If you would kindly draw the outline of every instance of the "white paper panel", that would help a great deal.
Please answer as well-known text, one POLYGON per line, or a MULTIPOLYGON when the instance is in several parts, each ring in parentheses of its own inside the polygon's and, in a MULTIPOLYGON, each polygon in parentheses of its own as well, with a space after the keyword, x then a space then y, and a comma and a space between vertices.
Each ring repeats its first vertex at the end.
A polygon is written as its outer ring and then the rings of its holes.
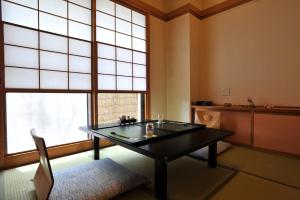
POLYGON ((67 20, 62 18, 50 15, 43 13, 40 12, 40 29, 43 30, 60 34, 65 35, 67 35, 67 20))
POLYGON ((74 56, 69 56, 69 71, 74 72, 80 72, 87 73, 91 73, 91 59, 89 58, 74 56))
POLYGON ((101 28, 97 27, 97 41, 105 43, 112 44, 114 45, 115 43, 115 32, 113 31, 108 30, 101 28))
POLYGON ((132 90, 139 91, 146 91, 146 79, 142 78, 134 78, 133 81, 134 89, 132 90))
POLYGON ((142 65, 135 65, 134 63, 133 68, 133 76, 138 77, 146 77, 146 66, 142 65))
POLYGON ((91 0, 69 0, 69 2, 72 2, 87 8, 91 8, 91 0))
POLYGON ((38 51, 36 50, 25 48, 11 46, 5 45, 4 50, 5 50, 4 53, 5 57, 4 58, 6 67, 7 66, 25 67, 28 68, 38 68, 38 51))
POLYGON ((121 62, 117 62, 117 75, 130 76, 132 76, 132 64, 128 63, 121 62))
POLYGON ((70 3, 69 6, 69 19, 72 19, 76 21, 82 22, 87 24, 91 24, 91 11, 88 9, 86 9, 76 5, 70 3))
POLYGON ((120 19, 116 19, 116 31, 130 35, 131 35, 131 23, 125 21, 120 19))
POLYGON ((5 67, 5 87, 8 88, 38 88, 39 86, 39 75, 38 70, 27 69, 23 69, 15 68, 5 67))
POLYGON ((38 12, 34 10, 20 6, 8 2, 2 1, 1 0, 2 6, 2 20, 4 21, 13 23, 25 26, 34 28, 38 28, 38 12))
POLYGON ((38 0, 11 0, 9 1, 13 2, 23 5, 33 8, 37 9, 38 7, 38 0))
POLYGON ((86 74, 70 73, 69 76, 69 89, 87 90, 90 90, 91 88, 91 76, 90 74, 86 74))
POLYGON ((139 38, 144 39, 146 39, 146 34, 145 30, 147 29, 144 28, 133 24, 133 26, 132 35, 139 38))
POLYGON ((67 17, 67 3, 66 1, 58 0, 39 0, 39 8, 42 12, 43 11, 53 14, 64 17, 67 17))
POLYGON ((117 33, 116 34, 116 45, 119 46, 127 48, 131 48, 131 37, 123 34, 117 33))
POLYGON ((66 54, 55 53, 43 51, 40 51, 40 59, 41 69, 49 69, 54 70, 67 71, 68 67, 68 59, 66 54))
POLYGON ((65 53, 69 52, 68 51, 68 39, 65 37, 57 36, 57 35, 42 33, 41 31, 40 36, 40 48, 44 50, 48 50, 60 52, 65 53))
POLYGON ((125 7, 118 4, 116 4, 116 16, 120 18, 124 19, 131 22, 131 10, 125 7))
POLYGON ((115 47, 109 45, 99 44, 98 45, 98 57, 111 59, 115 59, 115 47))
POLYGON ((18 27, 10 25, 4 24, 4 43, 11 44, 35 48, 38 48, 38 33, 39 32, 28 29, 18 27))
POLYGON ((115 76, 107 75, 98 75, 98 89, 101 90, 115 90, 116 88, 116 78, 115 76))
POLYGON ((134 23, 145 27, 146 25, 146 17, 143 15, 134 11, 132 11, 132 22, 134 23))
POLYGON ((142 65, 146 65, 146 53, 144 53, 133 51, 133 63, 142 64, 142 65))
POLYGON ((117 76, 117 89, 120 90, 132 90, 132 79, 131 77, 127 77, 117 76))
POLYGON ((99 26, 113 30, 115 30, 115 17, 113 17, 109 15, 99 12, 97 12, 96 15, 96 20, 97 26, 99 26))
POLYGON ((115 71, 116 66, 115 65, 115 61, 108 60, 102 59, 98 59, 98 73, 107 74, 113 74, 117 73, 115 71))
POLYGON ((86 40, 91 41, 91 27, 88 25, 86 25, 71 21, 69 21, 69 36, 86 40))
POLYGON ((40 77, 41 81, 40 84, 41 89, 67 89, 68 87, 68 73, 66 72, 58 72, 41 70, 40 73, 40 77))
POLYGON ((136 50, 144 52, 146 52, 146 42, 143 40, 135 38, 131 38, 133 39, 133 49, 136 50))
POLYGON ((86 56, 90 57, 91 55, 91 44, 88 42, 81 41, 73 39, 69 39, 69 53, 72 54, 84 56, 86 56))
POLYGON ((97 0, 96 3, 96 9, 103 12, 113 15, 115 15, 115 3, 111 2, 113 1, 107 0, 97 0))
POLYGON ((117 60, 119 61, 132 62, 132 51, 127 49, 119 48, 117 48, 117 60))

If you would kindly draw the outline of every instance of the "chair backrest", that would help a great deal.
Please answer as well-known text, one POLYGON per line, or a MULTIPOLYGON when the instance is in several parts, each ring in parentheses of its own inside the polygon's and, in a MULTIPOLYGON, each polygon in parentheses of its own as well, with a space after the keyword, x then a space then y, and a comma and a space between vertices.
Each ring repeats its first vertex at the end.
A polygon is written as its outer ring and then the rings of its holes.
POLYGON ((34 129, 31 129, 30 133, 34 141, 38 151, 39 155, 39 165, 36 173, 33 180, 37 197, 40 200, 47 200, 53 187, 54 181, 53 175, 46 147, 45 142, 43 138, 37 136, 34 129))

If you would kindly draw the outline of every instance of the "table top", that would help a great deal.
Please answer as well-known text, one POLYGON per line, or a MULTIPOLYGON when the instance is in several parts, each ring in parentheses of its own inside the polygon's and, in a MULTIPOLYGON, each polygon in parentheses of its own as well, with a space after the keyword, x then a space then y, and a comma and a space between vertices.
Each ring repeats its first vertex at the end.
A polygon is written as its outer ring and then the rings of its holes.
POLYGON ((130 145, 137 146, 149 143, 160 140, 167 137, 172 137, 176 135, 194 131, 200 129, 204 129, 205 127, 204 125, 187 123, 172 121, 165 120, 160 125, 157 121, 153 120, 148 121, 125 125, 121 125, 117 123, 107 124, 98 125, 94 127, 80 127, 81 130, 85 131, 89 131, 94 134, 98 134, 105 137, 125 143, 130 145), (146 124, 150 122, 153 123, 154 127, 153 136, 148 138, 146 135, 146 124))
POLYGON ((86 127, 80 127, 80 130, 92 134, 97 137, 105 137, 117 144, 142 154, 155 159, 160 159, 168 162, 201 148, 217 142, 233 134, 232 131, 223 130, 208 128, 202 125, 178 122, 170 121, 165 121, 162 125, 155 124, 156 121, 150 121, 154 122, 154 133, 158 136, 150 138, 144 137, 146 130, 145 126, 147 122, 142 122, 131 125, 120 126, 119 124, 107 124, 94 127, 84 126, 86 127), (115 132, 115 134, 111 134, 111 132, 115 132))

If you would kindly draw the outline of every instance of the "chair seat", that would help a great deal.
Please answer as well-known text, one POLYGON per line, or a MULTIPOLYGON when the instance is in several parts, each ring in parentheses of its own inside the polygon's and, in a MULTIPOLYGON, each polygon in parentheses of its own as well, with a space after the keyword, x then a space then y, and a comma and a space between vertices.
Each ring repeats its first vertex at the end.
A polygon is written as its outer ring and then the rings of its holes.
POLYGON ((54 186, 51 192, 49 199, 56 199, 54 200, 62 199, 66 200, 82 199, 95 200, 93 199, 101 200, 105 200, 110 199, 118 195, 143 184, 147 182, 147 178, 143 176, 136 173, 132 172, 108 158, 95 161, 75 167, 67 169, 54 173, 54 186))

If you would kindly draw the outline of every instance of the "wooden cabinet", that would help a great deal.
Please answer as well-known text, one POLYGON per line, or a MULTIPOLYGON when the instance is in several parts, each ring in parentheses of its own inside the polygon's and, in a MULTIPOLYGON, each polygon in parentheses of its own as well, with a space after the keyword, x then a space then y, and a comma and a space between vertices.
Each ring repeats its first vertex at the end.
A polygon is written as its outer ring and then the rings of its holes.
POLYGON ((221 124, 220 128, 222 129, 234 131, 234 135, 225 140, 233 143, 237 143, 250 146, 251 144, 251 113, 247 112, 239 112, 221 111, 221 121, 220 119, 221 124))
POLYGON ((254 113, 254 147, 262 148, 293 154, 300 155, 300 116, 286 115, 265 114, 261 113, 254 113))
POLYGON ((228 141, 234 143, 248 146, 254 148, 264 149, 291 154, 299 156, 300 154, 300 108, 284 108, 266 109, 262 107, 253 108, 241 106, 226 107, 222 106, 192 106, 192 112, 191 121, 196 123, 200 121, 199 118, 206 112, 216 112, 220 113, 220 128, 234 131, 234 135, 226 139, 228 141))

